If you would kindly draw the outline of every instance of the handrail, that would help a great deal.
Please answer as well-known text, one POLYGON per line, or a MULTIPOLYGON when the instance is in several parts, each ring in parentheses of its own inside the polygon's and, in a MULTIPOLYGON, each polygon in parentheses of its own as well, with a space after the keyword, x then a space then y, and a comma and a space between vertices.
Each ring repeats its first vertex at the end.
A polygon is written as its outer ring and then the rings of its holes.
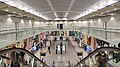
POLYGON ((74 67, 83 62, 90 57, 94 55, 98 52, 100 51, 107 50, 113 51, 120 52, 120 48, 114 47, 100 47, 102 48, 98 48, 92 52, 79 62, 74 66, 74 67))
POLYGON ((5 49, 0 51, 0 55, 8 53, 10 50, 10 52, 17 51, 21 51, 31 56, 32 57, 33 57, 38 60, 44 64, 48 67, 49 67, 47 64, 42 61, 32 53, 25 49, 21 48, 8 48, 10 49, 5 49))
POLYGON ((5 59, 10 60, 10 58, 2 55, 0 55, 0 57, 4 58, 5 59))

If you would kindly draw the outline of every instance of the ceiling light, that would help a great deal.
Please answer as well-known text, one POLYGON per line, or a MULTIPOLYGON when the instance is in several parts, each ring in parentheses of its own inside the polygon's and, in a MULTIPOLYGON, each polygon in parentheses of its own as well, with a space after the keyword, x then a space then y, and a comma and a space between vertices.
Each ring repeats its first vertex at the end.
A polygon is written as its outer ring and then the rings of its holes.
POLYGON ((109 12, 111 11, 106 11, 109 12))
POLYGON ((55 23, 58 24, 57 20, 55 23))
POLYGON ((45 22, 47 24, 50 22, 45 22))
POLYGON ((67 20, 67 18, 63 18, 62 20, 67 20))
POLYGON ((113 6, 115 5, 110 5, 113 6))
POLYGON ((105 13, 100 13, 103 14, 105 13))
POLYGON ((72 22, 75 23, 77 23, 77 21, 72 22))
POLYGON ((81 21, 78 22, 81 23, 81 21))
POLYGON ((12 12, 15 13, 17 12, 12 12))
POLYGON ((8 15, 9 18, 11 15, 8 15))
POLYGON ((21 15, 21 13, 18 14, 21 15))
POLYGON ((67 21, 63 22, 66 24, 67 24, 67 21))
POLYGON ((69 12, 67 12, 64 17, 67 17, 68 13, 69 12))
POLYGON ((42 25, 44 22, 41 22, 42 25))
POLYGON ((111 15, 113 16, 115 14, 112 13, 111 15))
POLYGON ((8 11, 8 9, 4 10, 7 11, 8 11))
POLYGON ((117 10, 117 8, 114 8, 114 10, 117 10))
POLYGON ((54 13, 55 17, 58 17, 56 13, 54 13))
POLYGON ((95 14, 98 15, 100 14, 95 14))
POLYGON ((52 20, 50 23, 54 24, 53 23, 52 20))

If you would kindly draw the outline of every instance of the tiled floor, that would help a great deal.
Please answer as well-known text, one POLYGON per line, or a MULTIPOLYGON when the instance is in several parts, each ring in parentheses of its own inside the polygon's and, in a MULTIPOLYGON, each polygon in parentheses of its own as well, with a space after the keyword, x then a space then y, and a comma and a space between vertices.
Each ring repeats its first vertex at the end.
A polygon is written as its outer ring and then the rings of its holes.
POLYGON ((64 65, 68 65, 68 61, 71 61, 71 64, 76 64, 79 59, 77 56, 77 55, 74 50, 72 46, 73 45, 68 44, 68 41, 62 41, 63 44, 66 44, 66 48, 67 46, 66 51, 66 55, 65 52, 63 54, 57 53, 59 54, 56 54, 55 50, 56 52, 55 47, 60 41, 54 41, 52 45, 51 46, 51 54, 47 54, 46 58, 45 56, 46 63, 51 65, 54 60, 56 65, 57 66, 61 64, 59 64, 60 62, 64 63, 64 65), (62 61, 63 61, 64 62, 62 62, 62 61))
MULTIPOLYGON (((79 61, 79 59, 74 48, 73 49, 73 45, 70 44, 70 41, 62 41, 63 44, 66 44, 66 55, 64 51, 63 54, 60 54, 60 51, 57 55, 56 52, 55 48, 58 43, 60 43, 60 41, 53 41, 51 47, 51 53, 48 53, 48 47, 44 48, 43 48, 42 52, 46 52, 47 53, 45 57, 44 56, 44 61, 46 61, 46 62, 50 67, 52 64, 54 60, 55 62, 55 66, 58 67, 67 67, 68 63, 69 60, 73 66, 74 65, 78 62, 76 61, 79 61)), ((38 57, 40 57, 40 49, 38 52, 37 51, 35 55, 38 57)), ((85 53, 86 52, 81 48, 78 49, 82 51, 85 53)), ((46 43, 48 43, 47 46, 49 46, 49 41, 46 43)), ((75 44, 77 44, 76 42, 75 44)), ((87 54, 85 54, 85 55, 86 55, 87 54)))

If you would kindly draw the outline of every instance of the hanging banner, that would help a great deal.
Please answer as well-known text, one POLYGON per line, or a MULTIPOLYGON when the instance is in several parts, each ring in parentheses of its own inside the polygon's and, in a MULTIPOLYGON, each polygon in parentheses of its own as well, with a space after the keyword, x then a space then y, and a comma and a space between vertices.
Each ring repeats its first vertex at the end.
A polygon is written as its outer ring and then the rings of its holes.
POLYGON ((38 40, 39 44, 41 40, 41 37, 39 33, 38 35, 38 40))
POLYGON ((60 36, 60 31, 58 31, 58 35, 56 36, 60 36))
POLYGON ((96 39, 93 37, 91 37, 91 47, 94 49, 96 49, 96 39))
POLYGON ((78 38, 78 31, 75 31, 75 37, 78 38))
POLYGON ((19 48, 21 48, 21 46, 20 42, 17 42, 17 43, 16 47, 19 48))
MULTIPOLYGON (((11 48, 15 45, 13 44, 12 44, 7 47, 10 48, 11 48)), ((7 64, 9 64, 10 66, 11 62, 10 60, 9 60, 7 60, 7 64)), ((7 56, 10 58, 10 53, 12 52, 9 51, 7 56)))
POLYGON ((42 34, 42 41, 44 38, 44 31, 42 34))
POLYGON ((38 42, 38 35, 35 35, 35 41, 37 45, 38 42))
POLYGON ((61 31, 61 36, 64 36, 64 31, 61 31))
POLYGON ((28 37, 26 40, 26 49, 29 50, 30 48, 30 39, 28 37))
POLYGON ((50 35, 50 31, 48 31, 48 38, 50 35))

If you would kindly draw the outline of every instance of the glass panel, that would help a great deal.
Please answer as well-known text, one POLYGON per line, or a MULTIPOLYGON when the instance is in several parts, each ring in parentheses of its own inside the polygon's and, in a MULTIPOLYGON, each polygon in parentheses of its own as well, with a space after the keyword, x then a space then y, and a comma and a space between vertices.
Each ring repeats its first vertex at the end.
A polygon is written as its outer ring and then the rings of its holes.
POLYGON ((120 52, 119 53, 120 50, 119 48, 119 51, 115 51, 111 49, 107 50, 102 50, 98 51, 95 53, 92 54, 94 55, 89 56, 85 59, 80 62, 80 63, 75 66, 76 67, 115 67, 120 65, 120 52))

